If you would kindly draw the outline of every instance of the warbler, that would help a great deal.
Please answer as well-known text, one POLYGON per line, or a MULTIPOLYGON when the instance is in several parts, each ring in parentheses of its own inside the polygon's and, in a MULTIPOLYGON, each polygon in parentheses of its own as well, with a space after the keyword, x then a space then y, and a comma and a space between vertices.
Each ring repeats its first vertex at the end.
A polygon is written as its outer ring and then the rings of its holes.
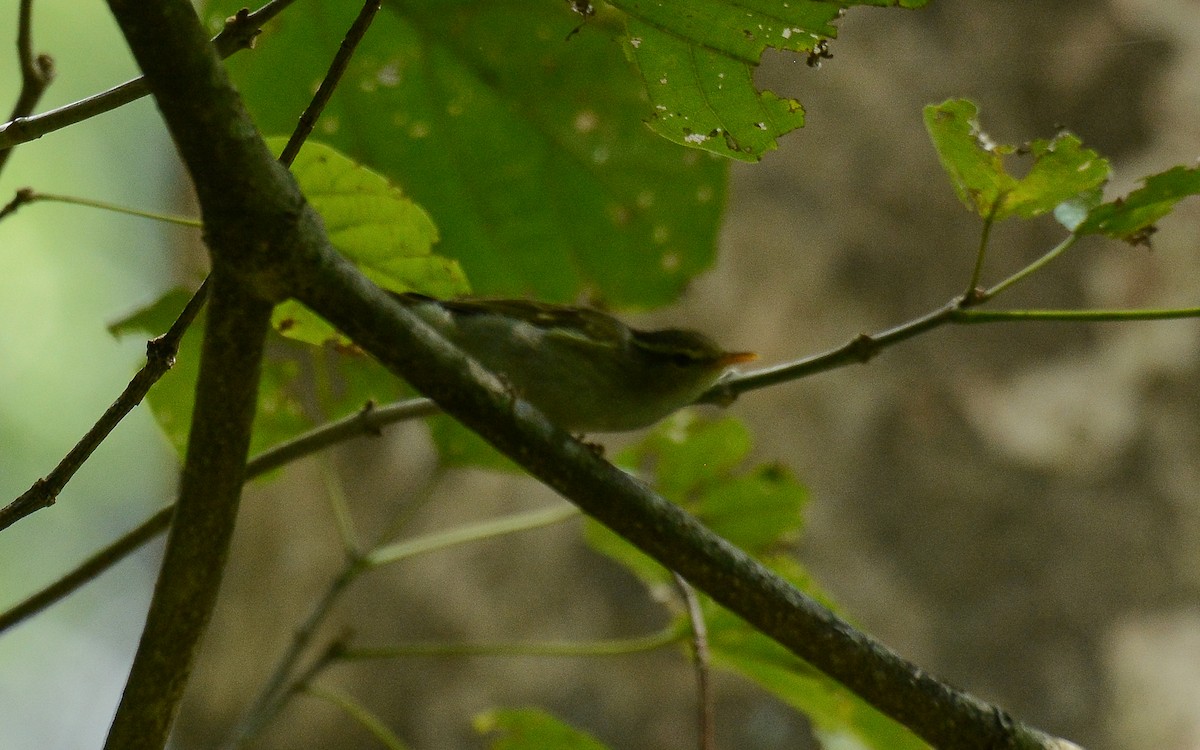
POLYGON ((611 315, 586 307, 507 299, 440 300, 414 293, 392 294, 421 319, 500 378, 518 395, 564 429, 577 433, 619 432, 646 427, 693 401, 714 384, 735 364, 751 361, 758 356, 751 352, 728 352, 702 333, 681 329, 643 330, 632 328, 611 315))

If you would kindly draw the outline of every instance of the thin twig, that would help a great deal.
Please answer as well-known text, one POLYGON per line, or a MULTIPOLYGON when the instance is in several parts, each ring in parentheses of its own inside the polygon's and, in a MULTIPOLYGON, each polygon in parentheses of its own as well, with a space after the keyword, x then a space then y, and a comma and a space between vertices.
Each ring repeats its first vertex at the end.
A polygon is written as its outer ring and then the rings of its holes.
POLYGON ((375 550, 365 557, 363 562, 367 568, 381 567, 418 555, 459 545, 556 524, 578 515, 580 510, 567 502, 541 509, 487 520, 479 523, 392 544, 375 550))
MULTIPOLYGON (((278 712, 292 692, 288 679, 300 658, 311 642, 317 630, 342 593, 363 571, 362 566, 350 560, 347 565, 331 583, 300 626, 295 632, 287 649, 277 661, 275 667, 263 688, 226 744, 225 748, 236 748, 257 735, 278 712)), ((328 648, 304 674, 301 679, 307 680, 316 675, 329 661, 328 648)))
POLYGON ((388 750, 403 750, 407 747, 383 721, 355 699, 341 692, 308 684, 306 684, 297 691, 325 701, 340 709, 369 733, 388 750))
POLYGON ((677 587, 685 603, 691 626, 692 643, 697 681, 698 701, 698 750, 715 750, 715 697, 711 682, 711 663, 706 622, 700 602, 694 591, 684 578, 677 573, 672 572, 677 587))
POLYGON ((40 202, 53 202, 100 209, 112 212, 190 228, 199 228, 203 225, 199 219, 137 209, 106 201, 75 196, 40 192, 30 188, 23 188, 17 191, 17 195, 4 209, 0 209, 0 218, 14 211, 22 205, 40 202))
POLYGON ((720 383, 697 399, 698 403, 728 403, 742 393, 799 379, 851 364, 866 363, 884 349, 947 323, 961 306, 961 298, 957 298, 940 308, 903 324, 874 334, 860 334, 839 347, 789 363, 782 364, 735 376, 720 383))
POLYGON ((965 324, 1032 321, 1045 322, 1108 322, 1186 319, 1200 317, 1200 307, 1171 309, 1097 310, 1064 310, 1042 309, 1018 310, 982 310, 974 309, 958 310, 951 316, 954 323, 965 324))
POLYGON ((367 0, 360 12, 343 39, 326 75, 309 105, 302 114, 295 129, 279 158, 281 163, 289 167, 297 156, 304 141, 308 138, 346 70, 355 50, 370 26, 383 0, 367 0))
POLYGON ((699 397, 696 402, 727 405, 745 392, 803 378, 850 364, 866 363, 884 349, 948 323, 983 323, 1038 319, 1107 320, 1149 320, 1182 317, 1194 317, 1191 308, 1167 311, 1122 311, 1095 311, 1095 317, 1088 318, 1088 311, 1066 313, 1062 311, 989 313, 975 309, 1030 276, 1061 255, 1078 241, 1079 235, 1072 234, 1030 264, 989 288, 979 288, 977 277, 987 245, 986 230, 979 251, 978 259, 967 291, 934 311, 892 328, 873 334, 860 334, 838 347, 794 361, 727 378, 699 397))
POLYGON ((1080 235, 1071 234, 1056 246, 1036 260, 1004 280, 987 289, 981 297, 985 300, 990 299, 1038 271, 1047 264, 1059 256, 1076 243, 1080 239, 1080 235))
POLYGON ((355 437, 379 435, 382 428, 393 423, 436 414, 440 410, 426 398, 413 398, 382 407, 369 403, 360 410, 340 419, 313 429, 274 447, 256 457, 252 463, 255 476, 283 466, 300 458, 355 437))
MULTIPOLYGON (((32 33, 32 0, 21 0, 18 13, 18 24, 17 47, 18 63, 22 77, 22 86, 8 120, 15 120, 31 114, 55 75, 53 58, 46 54, 35 55, 33 48, 32 33)), ((4 168, 10 155, 11 149, 0 150, 0 172, 4 168)))
POLYGON ((321 461, 320 469, 326 494, 344 554, 350 559, 356 559, 362 556, 362 550, 355 527, 343 486, 335 472, 328 461, 321 461))
POLYGON ((181 338, 204 304, 209 286, 205 282, 196 292, 167 332, 147 343, 146 363, 130 382, 118 398, 47 476, 36 481, 27 491, 0 510, 0 531, 33 512, 52 505, 60 492, 97 447, 136 405, 141 402, 152 386, 173 366, 181 338))
MULTIPOLYGON (((35 116, 16 115, 0 127, 0 154, 22 143, 37 139, 47 134, 125 105, 148 94, 149 90, 143 77, 138 77, 100 93, 35 116)), ((240 50, 250 48, 263 25, 295 0, 272 0, 253 12, 240 12, 226 20, 225 28, 212 40, 221 58, 225 58, 240 50)))
POLYGON ((0 208, 0 221, 14 214, 20 208, 24 205, 34 202, 34 196, 37 194, 30 188, 21 188, 16 191, 13 199, 2 208, 0 208))

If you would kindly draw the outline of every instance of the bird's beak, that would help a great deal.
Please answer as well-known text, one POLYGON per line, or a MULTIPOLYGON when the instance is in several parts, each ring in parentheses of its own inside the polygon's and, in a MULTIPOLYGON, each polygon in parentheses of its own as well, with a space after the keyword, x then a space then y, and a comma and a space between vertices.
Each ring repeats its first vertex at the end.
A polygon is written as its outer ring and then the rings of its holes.
POLYGON ((756 360, 759 356, 753 352, 729 352, 722 355, 718 363, 724 367, 756 360))

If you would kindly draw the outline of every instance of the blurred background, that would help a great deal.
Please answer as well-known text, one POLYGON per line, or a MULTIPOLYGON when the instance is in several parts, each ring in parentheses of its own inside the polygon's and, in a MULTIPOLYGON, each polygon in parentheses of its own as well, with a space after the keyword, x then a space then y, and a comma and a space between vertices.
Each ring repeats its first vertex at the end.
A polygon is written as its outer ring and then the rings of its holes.
MULTIPOLYGON (((1045 729, 1093 748, 1200 749, 1200 397, 1200 323, 1179 321, 1133 324, 1008 324, 939 330, 889 350, 872 362, 745 396, 729 410, 752 425, 757 460, 784 462, 812 489, 809 524, 796 554, 857 623, 921 666, 1045 729)), ((1200 155, 1200 7, 1195 0, 937 0, 920 12, 851 10, 820 71, 791 56, 768 54, 758 83, 804 102, 809 122, 757 165, 735 165, 719 263, 679 305, 636 322, 696 327, 772 363, 804 356, 921 315, 963 291, 981 227, 955 199, 922 128, 921 106, 960 95, 980 104, 983 125, 997 142, 1019 143, 1067 127, 1114 162, 1113 192, 1128 192, 1139 178, 1200 155)), ((342 561, 326 496, 333 476, 363 530, 378 529, 403 507, 413 535, 550 503, 554 494, 533 482, 481 472, 438 470, 422 426, 403 426, 303 462, 249 489, 225 591, 178 726, 177 747, 211 747, 237 719, 342 561)), ((196 267, 177 248, 187 237, 140 221, 61 206, 34 205, 0 226, 0 487, 10 499, 46 473, 119 392, 141 359, 142 341, 112 341, 103 328, 196 267)), ((601 639, 651 633, 667 616, 635 580, 582 545, 578 522, 438 553, 369 576, 351 590, 323 637, 348 631, 365 643, 601 639)), ((469 717, 494 706, 542 705, 616 747, 693 748, 694 674, 677 650, 653 654, 605 659, 492 658, 416 659, 336 667, 321 680, 360 698, 416 748, 481 747, 469 717)), ((0 747, 98 748, 128 669, 161 550, 154 546, 62 604, 0 638, 0 747)), ((6 531, 0 549, 2 607, 32 592, 141 519, 174 491, 174 458, 145 415, 136 412, 69 486, 57 504, 6 531)), ((164 210, 184 210, 173 153, 148 103, 143 102, 21 147, 0 180, 0 201, 24 184, 164 210), (142 175, 140 184, 113 181, 109 174, 142 175)), ((1194 306, 1200 283, 1200 202, 1191 201, 1162 223, 1151 251, 1111 242, 1086 241, 1000 301, 1006 307, 1194 306)), ((56 55, 60 76, 41 108, 68 102, 131 76, 133 68, 104 8, 44 0, 37 4, 36 47, 56 55)), ((740 679, 718 674, 718 744, 738 748, 811 747, 804 718, 740 679)), ((261 748, 371 748, 377 744, 329 705, 300 696, 262 737, 261 748)), ((986 279, 997 280, 1053 247, 1063 231, 1048 220, 996 227, 986 279)), ((2 65, 0 91, 16 93, 13 65, 2 65)), ((1 1, 0 18, 15 18, 16 0, 1 1)))

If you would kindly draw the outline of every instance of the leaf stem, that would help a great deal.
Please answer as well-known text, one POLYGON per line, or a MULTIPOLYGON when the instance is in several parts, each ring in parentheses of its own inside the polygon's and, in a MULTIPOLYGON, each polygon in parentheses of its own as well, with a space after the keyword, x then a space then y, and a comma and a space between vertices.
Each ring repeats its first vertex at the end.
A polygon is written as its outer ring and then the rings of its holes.
POLYGON ((392 544, 375 550, 364 558, 364 565, 368 568, 375 568, 401 561, 417 555, 444 549, 454 546, 555 524, 579 515, 580 509, 570 504, 562 503, 538 510, 506 516, 479 523, 392 544))
POLYGON ((689 634, 674 624, 657 632, 637 637, 578 643, 568 642, 445 644, 434 643, 368 647, 348 647, 341 652, 340 657, 345 660, 368 660, 425 657, 486 657, 509 656, 568 657, 621 656, 651 651, 686 640, 689 634))
POLYGON ((1038 271, 1076 243, 1080 237, 1076 234, 1071 234, 1044 255, 1012 275, 986 290, 981 298, 985 300, 990 299, 1038 271))
POLYGON ((197 219, 136 209, 105 201, 73 196, 31 191, 26 202, 55 202, 101 209, 117 213, 149 219, 191 228, 200 228, 203 224, 197 219))
POLYGON ((982 275, 991 232, 998 212, 1009 191, 1001 191, 997 196, 984 220, 981 232, 980 241, 973 270, 964 295, 965 300, 975 299, 982 275))

